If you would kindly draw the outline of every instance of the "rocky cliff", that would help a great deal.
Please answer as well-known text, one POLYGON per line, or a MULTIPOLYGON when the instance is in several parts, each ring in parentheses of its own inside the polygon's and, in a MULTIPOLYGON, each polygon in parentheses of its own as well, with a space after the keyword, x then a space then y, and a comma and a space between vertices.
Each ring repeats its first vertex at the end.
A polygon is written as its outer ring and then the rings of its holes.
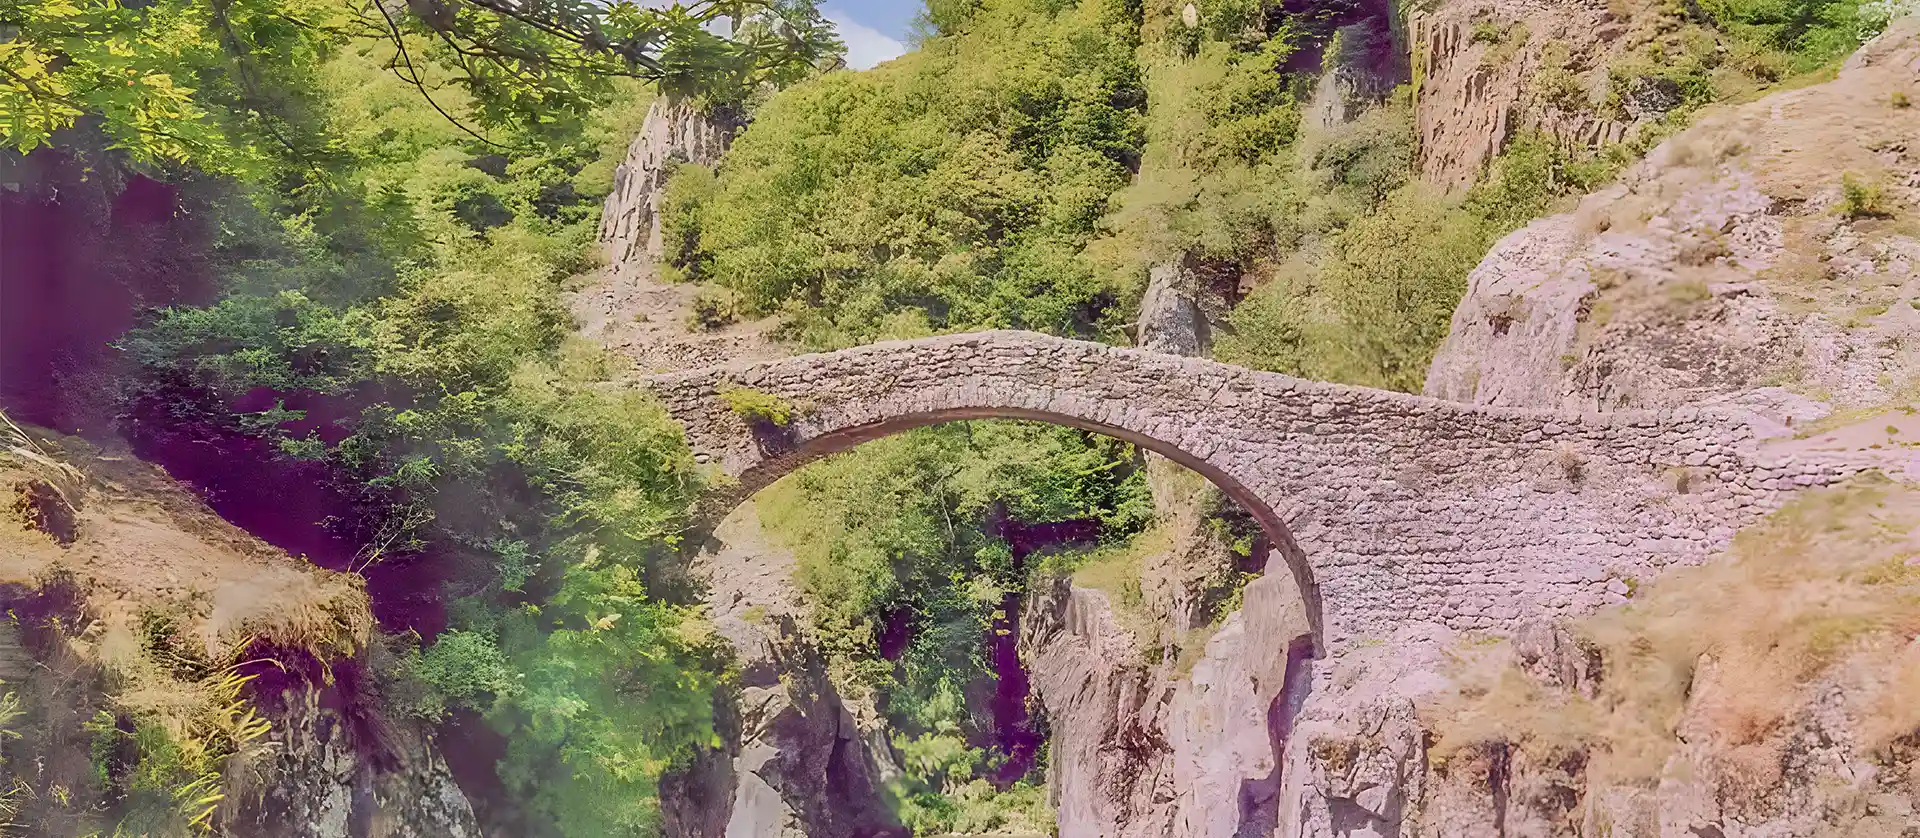
POLYGON ((749 502, 727 518, 695 563, 715 627, 734 650, 740 669, 740 680, 723 698, 730 727, 724 765, 682 784, 686 793, 668 804, 680 810, 684 828, 673 833, 690 837, 771 838, 828 835, 862 838, 896 834, 898 828, 883 801, 884 784, 899 772, 884 729, 870 704, 844 698, 829 675, 825 662, 805 633, 806 615, 793 580, 793 556, 769 544, 759 531, 756 511, 749 502))
MULTIPOLYGON (((1744 638, 1716 633, 1671 663, 1690 681, 1668 688, 1638 661, 1668 631, 1711 634, 1716 612, 1749 593, 1762 611, 1750 630, 1774 644, 1801 644, 1807 625, 1785 625, 1802 595, 1793 575, 1852 560, 1912 567, 1911 488, 1871 482, 1813 498, 1805 519, 1785 511, 1708 566, 1657 582, 1644 604, 1571 624, 1531 623, 1499 641, 1422 628, 1329 662, 1283 744, 1281 835, 1893 836, 1912 834, 1920 793, 1911 721, 1887 719, 1884 702, 1910 688, 1902 661, 1914 653, 1911 628, 1850 630, 1815 660, 1758 666, 1744 638), (1662 694, 1671 717, 1647 736, 1584 727, 1590 707, 1636 707, 1635 691, 1662 694), (1857 502, 1881 536, 1840 539, 1857 502), (1498 676, 1472 672, 1477 647, 1496 649, 1498 676), (1826 544, 1804 541, 1798 521, 1817 521, 1826 544)), ((1571 213, 1539 220, 1501 242, 1475 271, 1428 381, 1428 394, 1486 404, 1599 410, 1733 401, 1774 416, 1783 447, 1898 449, 1912 431, 1913 330, 1920 322, 1914 234, 1920 172, 1907 147, 1920 125, 1907 102, 1920 91, 1920 23, 1908 20, 1864 47, 1833 81, 1709 115, 1571 213)), ((1876 596, 1843 574, 1833 580, 1851 601, 1876 596)))
MULTIPOLYGON (((1159 456, 1148 454, 1148 469, 1165 548, 1140 560, 1141 606, 1150 618, 1145 624, 1121 620, 1108 594, 1061 578, 1029 601, 1021 622, 1021 649, 1051 728, 1048 785, 1060 836, 1231 836, 1263 833, 1275 828, 1280 777, 1275 756, 1288 732, 1293 706, 1303 697, 1312 654, 1308 614, 1283 557, 1267 554, 1261 577, 1245 584, 1240 609, 1218 617, 1219 596, 1239 573, 1236 558, 1211 528, 1203 511, 1222 502, 1217 489, 1159 456)), ((1171 354, 1204 355, 1229 303, 1222 291, 1189 265, 1177 263, 1154 268, 1135 330, 1136 345, 1171 354)))
POLYGON ((716 164, 729 146, 736 128, 729 119, 705 112, 691 102, 660 99, 651 104, 639 131, 629 145, 625 159, 616 166, 613 191, 606 197, 598 237, 606 251, 612 276, 649 271, 662 252, 662 215, 667 181, 677 165, 685 163, 707 166, 716 164))
MULTIPOLYGON (((1901 836, 1920 823, 1920 787, 1911 732, 1877 708, 1903 681, 1913 630, 1865 634, 1777 690, 1758 687, 1724 657, 1744 654, 1732 640, 1683 665, 1693 681, 1676 699, 1671 739, 1579 730, 1582 707, 1630 704, 1646 673, 1632 655, 1599 642, 1634 617, 1524 624, 1504 640, 1415 625, 1329 660, 1312 660, 1291 618, 1299 598, 1271 573, 1247 587, 1245 608, 1225 619, 1187 676, 1169 662, 1147 663, 1107 593, 1064 583, 1029 606, 1024 638, 1053 727, 1052 787, 1062 835, 1489 836, 1901 836), (1623 780, 1620 764, 1649 741, 1669 742, 1649 773, 1623 780), (1753 693, 1771 695, 1767 714, 1729 714, 1753 693), (1486 655, 1499 658, 1498 677, 1465 665, 1486 655)), ((1595 411, 1733 401, 1777 419, 1781 447, 1895 449, 1920 430, 1911 417, 1914 329, 1920 320, 1913 221, 1920 179, 1907 145, 1920 131, 1910 100, 1920 93, 1920 26, 1908 21, 1863 48, 1834 81, 1711 114, 1569 214, 1543 219, 1503 240, 1476 270, 1428 381, 1428 394, 1478 403, 1595 411)), ((1479 56, 1462 77, 1460 55, 1494 46, 1469 34, 1485 12, 1451 6, 1413 25, 1434 64, 1421 117, 1428 176, 1444 184, 1481 167, 1511 132, 1524 90, 1479 56)), ((1203 345, 1207 317, 1170 267, 1154 273, 1138 339, 1176 353, 1203 345)), ((1913 520, 1873 512, 1888 541, 1838 542, 1818 555, 1865 554, 1912 565, 1913 520)), ((1738 592, 1761 559, 1737 554, 1710 563, 1711 583, 1682 574, 1649 596, 1649 609, 1696 586, 1738 592)), ((1175 551, 1149 558, 1143 590, 1196 590, 1196 564, 1175 551)), ((1550 25, 1606 29, 1608 11, 1583 6, 1550 25)), ((1629 124, 1600 122, 1575 131, 1582 143, 1617 142, 1629 124)), ((1838 494, 1891 492, 1874 509, 1905 509, 1910 490, 1866 486, 1838 494)), ((1670 613, 1696 621, 1724 606, 1693 600, 1670 613)), ((1793 602, 1797 594, 1773 587, 1752 593, 1758 602, 1793 602)), ((1170 622, 1185 611, 1171 594, 1153 605, 1170 622)), ((1775 541, 1793 517, 1757 529, 1757 541, 1775 541)), ((1656 643, 1658 630, 1638 625, 1631 643, 1656 643)), ((1834 531, 1842 513, 1822 507, 1821 520, 1834 531)), ((1567 125, 1537 120, 1532 126, 1562 134, 1567 125)))
POLYGON ((1913 221, 1920 203, 1920 152, 1910 147, 1920 132, 1920 111, 1908 106, 1920 69, 1920 49, 1909 21, 1861 49, 1834 81, 1708 115, 1696 127, 1663 144, 1609 188, 1588 197, 1572 212, 1541 219, 1501 241, 1474 272, 1428 378, 1428 395, 1483 404, 1595 410, 1669 406, 1733 399, 1772 411, 1786 425, 1842 409, 1880 406, 1912 395, 1920 312, 1920 233, 1913 221))
POLYGON ((1470 0, 1444 3, 1409 15, 1408 32, 1416 82, 1416 111, 1422 180, 1451 189, 1470 183, 1519 130, 1544 130, 1574 147, 1598 148, 1624 140, 1635 123, 1654 120, 1678 102, 1652 101, 1634 107, 1632 114, 1597 114, 1589 102, 1602 98, 1607 84, 1606 65, 1626 51, 1634 16, 1626 12, 1632 5, 1591 0, 1550 0, 1544 3, 1470 0), (1545 78, 1565 78, 1565 91, 1549 91, 1540 84, 1545 78))

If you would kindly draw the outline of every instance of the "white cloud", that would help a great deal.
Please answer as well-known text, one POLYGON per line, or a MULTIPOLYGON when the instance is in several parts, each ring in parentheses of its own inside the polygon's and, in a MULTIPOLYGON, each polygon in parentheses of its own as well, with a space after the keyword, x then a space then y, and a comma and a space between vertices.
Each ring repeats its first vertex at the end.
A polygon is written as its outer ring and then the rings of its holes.
POLYGON ((827 7, 822 10, 825 17, 837 26, 839 33, 847 48, 846 58, 848 65, 855 69, 868 69, 882 62, 898 57, 906 52, 906 45, 882 32, 852 19, 838 9, 827 7))

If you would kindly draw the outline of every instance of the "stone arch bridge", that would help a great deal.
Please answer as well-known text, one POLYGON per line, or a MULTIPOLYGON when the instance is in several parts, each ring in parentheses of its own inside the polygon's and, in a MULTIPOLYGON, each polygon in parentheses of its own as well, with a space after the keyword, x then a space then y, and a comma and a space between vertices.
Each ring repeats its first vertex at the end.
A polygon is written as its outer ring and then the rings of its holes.
POLYGON ((1696 409, 1576 415, 1468 405, 1412 395, 1315 382, 1197 359, 1008 330, 883 343, 837 352, 641 378, 684 426, 697 459, 738 479, 712 500, 720 512, 808 461, 914 427, 962 419, 1025 419, 1063 424, 1127 440, 1203 474, 1254 514, 1291 567, 1324 650, 1389 633, 1409 620, 1497 632, 1528 616, 1588 610, 1621 599, 1631 578, 1647 578, 1667 565, 1696 561, 1728 542, 1738 527, 1777 505, 1795 487, 1833 482, 1861 468, 1841 461, 1765 460, 1747 414, 1696 409), (736 387, 773 394, 796 408, 786 427, 743 419, 720 395, 736 387))

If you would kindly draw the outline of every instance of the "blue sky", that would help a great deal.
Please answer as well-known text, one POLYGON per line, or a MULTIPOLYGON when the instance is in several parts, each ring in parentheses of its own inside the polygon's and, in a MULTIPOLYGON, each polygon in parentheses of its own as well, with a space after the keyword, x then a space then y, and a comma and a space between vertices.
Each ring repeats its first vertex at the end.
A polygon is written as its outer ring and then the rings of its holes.
MULTIPOLYGON (((906 51, 913 19, 924 7, 923 0, 827 0, 820 6, 825 16, 836 24, 847 47, 848 64, 857 69, 867 69, 881 62, 897 57, 906 51)), ((664 7, 675 0, 637 0, 641 6, 664 7)))
POLYGON ((848 63, 858 69, 865 69, 883 61, 896 57, 905 51, 912 20, 924 6, 920 0, 832 0, 822 4, 822 12, 839 27, 841 38, 846 42, 848 63))

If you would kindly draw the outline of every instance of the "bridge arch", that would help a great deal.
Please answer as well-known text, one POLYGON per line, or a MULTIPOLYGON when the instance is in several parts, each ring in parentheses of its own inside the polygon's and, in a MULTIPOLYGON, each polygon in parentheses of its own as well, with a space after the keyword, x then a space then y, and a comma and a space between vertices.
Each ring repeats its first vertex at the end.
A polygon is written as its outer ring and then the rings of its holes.
POLYGON ((964 419, 1020 419, 1064 425, 1129 441, 1202 474, 1251 513, 1287 563, 1307 604, 1317 645, 1329 650, 1357 638, 1383 636, 1412 621, 1500 631, 1530 616, 1588 609, 1617 599, 1618 578, 1701 557, 1730 539, 1734 527, 1773 504, 1778 473, 1756 462, 1754 436, 1741 417, 1701 411, 1581 415, 1470 406, 1403 394, 1317 383, 1202 360, 1017 332, 986 332, 879 344, 831 353, 646 377, 641 381, 685 427, 697 460, 734 479, 703 506, 711 520, 805 462, 911 428, 964 419), (793 408, 784 426, 737 415, 725 394, 736 388, 760 392, 793 408), (1697 463, 1714 476, 1685 495, 1662 489, 1664 471, 1697 463))
POLYGON ((853 424, 812 434, 787 434, 777 427, 748 427, 757 445, 770 454, 736 475, 737 484, 710 498, 705 516, 716 520, 755 493, 809 462, 855 448, 860 444, 921 427, 967 420, 1017 420, 1054 424, 1115 438, 1161 455, 1205 478, 1255 518, 1275 554, 1284 558, 1302 599, 1315 638, 1321 635, 1321 609, 1313 572, 1284 522, 1261 496, 1217 465, 1165 440, 1077 415, 1002 405, 937 408, 915 413, 893 415, 862 424, 853 424))

